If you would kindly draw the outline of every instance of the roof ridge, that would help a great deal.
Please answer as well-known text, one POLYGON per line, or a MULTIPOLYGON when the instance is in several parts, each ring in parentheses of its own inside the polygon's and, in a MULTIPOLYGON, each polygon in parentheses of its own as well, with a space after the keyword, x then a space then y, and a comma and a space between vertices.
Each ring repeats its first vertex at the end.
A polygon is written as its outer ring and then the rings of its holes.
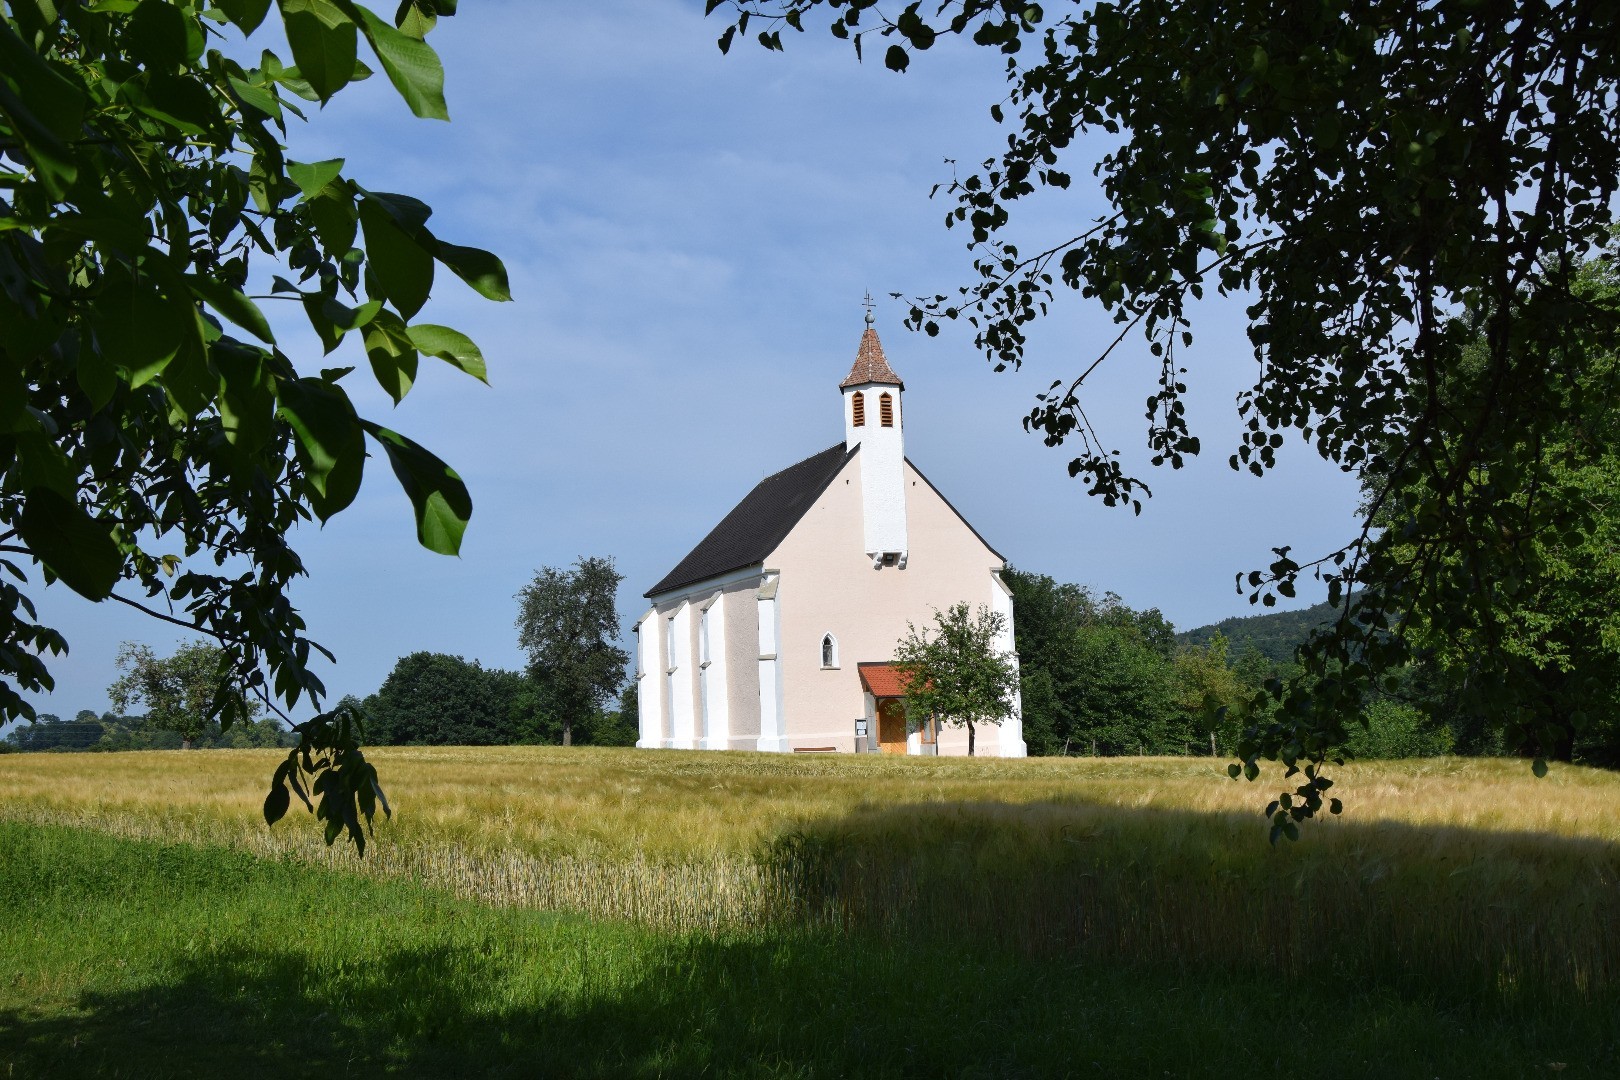
POLYGON ((749 566, 759 565, 796 525, 860 448, 848 448, 841 442, 761 480, 667 575, 643 595, 650 598, 692 586, 749 566))
POLYGON ((777 478, 790 471, 828 453, 837 448, 845 445, 844 439, 827 448, 809 456, 763 478, 759 483, 764 483, 777 478))

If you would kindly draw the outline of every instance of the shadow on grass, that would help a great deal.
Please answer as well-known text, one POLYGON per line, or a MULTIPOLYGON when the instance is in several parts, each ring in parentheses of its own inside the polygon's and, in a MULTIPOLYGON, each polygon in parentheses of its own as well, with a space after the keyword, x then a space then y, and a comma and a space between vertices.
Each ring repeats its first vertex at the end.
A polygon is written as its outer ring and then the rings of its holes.
POLYGON ((1620 1076, 1620 1003, 1613 990, 1617 846, 1474 831, 1336 823, 1295 846, 1266 848, 1251 817, 1056 804, 919 804, 864 810, 781 837, 770 850, 789 909, 772 927, 711 936, 459 902, 425 888, 213 849, 123 840, 68 828, 0 824, 0 902, 11 913, 0 938, 0 1066, 0 1077, 340 1076, 383 1073, 429 1076, 1295 1076, 1302 1069, 1342 1077, 1620 1076))
POLYGON ((75 1009, 52 1016, 0 1011, 0 1069, 15 1077, 504 1076, 652 1077, 657 1076, 1232 1076, 1297 1076, 1299 1047, 1314 1045, 1313 1068, 1329 1076, 1524 1076, 1551 1065, 1563 1076, 1612 1076, 1617 1060, 1609 1011, 1516 1015, 1438 1008, 1422 995, 1354 994, 1324 986, 1129 968, 1085 968, 970 952, 796 939, 731 943, 691 939, 648 948, 628 980, 608 985, 519 989, 522 964, 477 948, 432 948, 361 957, 337 973, 314 979, 304 957, 260 951, 218 954, 154 986, 84 995, 75 1009))
POLYGON ((1620 845, 1596 839, 1442 826, 1332 820, 1312 824, 1302 841, 1269 846, 1254 814, 1177 811, 1068 802, 1020 804, 952 802, 865 807, 843 817, 804 823, 770 843, 763 860, 775 870, 778 890, 804 921, 885 935, 980 940, 1033 954, 1066 949, 1083 958, 1132 963, 1179 964, 1298 976, 1315 972, 1378 986, 1407 980, 1455 998, 1524 996, 1580 1001, 1620 988, 1620 845))

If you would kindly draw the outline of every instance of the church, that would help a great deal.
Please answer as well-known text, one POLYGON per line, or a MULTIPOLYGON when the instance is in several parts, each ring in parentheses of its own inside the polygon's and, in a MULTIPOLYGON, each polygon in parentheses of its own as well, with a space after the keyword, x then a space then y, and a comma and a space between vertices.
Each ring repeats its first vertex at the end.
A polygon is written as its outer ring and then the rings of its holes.
MULTIPOLYGON (((651 606, 636 624, 640 746, 649 748, 966 755, 969 742, 965 726, 943 722, 908 725, 892 658, 910 623, 932 626, 933 613, 959 602, 1000 612, 1006 621, 1000 649, 1013 653, 1012 596, 999 575, 1007 564, 904 454, 904 383, 887 362, 869 310, 854 365, 840 385, 843 440, 759 482, 646 596, 651 606)), ((1026 752, 1017 700, 1011 718, 976 728, 976 754, 1022 757, 1026 752)))

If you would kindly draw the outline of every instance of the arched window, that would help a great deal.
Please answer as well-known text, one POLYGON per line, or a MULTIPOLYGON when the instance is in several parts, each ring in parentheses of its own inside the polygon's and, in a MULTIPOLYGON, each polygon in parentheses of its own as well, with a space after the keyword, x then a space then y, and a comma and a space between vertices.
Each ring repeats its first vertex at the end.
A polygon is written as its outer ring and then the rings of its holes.
POLYGON ((852 396, 853 427, 864 427, 864 393, 856 391, 852 396))
POLYGON ((880 418, 882 427, 894 427, 894 420, 893 397, 885 391, 880 398, 880 418))
POLYGON ((838 668, 837 641, 829 632, 823 637, 821 647, 821 667, 826 668, 838 668))

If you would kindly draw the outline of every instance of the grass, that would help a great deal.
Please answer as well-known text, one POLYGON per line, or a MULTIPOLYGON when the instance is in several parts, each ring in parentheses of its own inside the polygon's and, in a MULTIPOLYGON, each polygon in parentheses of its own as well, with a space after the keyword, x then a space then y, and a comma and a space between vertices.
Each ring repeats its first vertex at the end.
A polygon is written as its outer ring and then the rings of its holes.
POLYGON ((981 944, 837 934, 818 928, 683 933, 459 900, 410 882, 380 880, 217 848, 122 839, 82 829, 0 823, 0 904, 0 1074, 18 1077, 151 1077, 393 1074, 463 1076, 1255 1076, 1495 1077, 1611 1075, 1620 1064, 1611 1000, 1572 1010, 1521 999, 1453 1000, 1424 988, 1310 976, 1288 981, 1194 966, 1087 962, 1067 954, 1027 956, 981 944))
POLYGON ((307 819, 265 829, 257 810, 275 755, 249 751, 0 757, 0 842, 9 907, 28 912, 0 941, 0 972, 23 971, 0 1001, 0 1053, 37 1069, 51 1040, 81 1040, 88 1061, 161 1063, 126 1045, 145 1018, 250 1014, 275 1021, 222 1049, 274 1069, 296 1060, 383 1061, 431 1073, 470 1053, 476 1070, 547 1068, 567 1074, 725 1075, 1199 1073, 1205 1060, 1242 1061, 1245 1074, 1283 1073, 1320 1041, 1336 1049, 1328 1075, 1524 1075, 1562 1063, 1574 1075, 1620 1073, 1620 775, 1564 767, 1537 781, 1523 762, 1439 760, 1354 765, 1339 771, 1348 812, 1273 850, 1257 812, 1270 787, 1230 782, 1209 759, 967 761, 531 748, 378 750, 375 756, 398 812, 364 860, 324 847, 307 819))
MULTIPOLYGON (((987 937, 1027 951, 1074 947, 1127 960, 1195 960, 1293 975, 1328 958, 1341 973, 1405 971, 1475 991, 1517 990, 1578 997, 1620 981, 1620 851, 1620 776, 1568 767, 1537 781, 1522 762, 1446 760, 1355 765, 1342 771, 1349 812, 1310 829, 1302 843, 1268 847, 1256 809, 1267 788, 1228 780, 1209 759, 995 760, 828 758, 544 748, 379 750, 376 757, 399 811, 359 868, 368 875, 416 881, 484 902, 630 919, 666 929, 713 931, 815 921, 842 928, 987 937)), ((355 862, 345 848, 327 849, 305 819, 266 829, 257 812, 273 753, 222 752, 9 756, 0 760, 0 818, 88 827, 131 838, 180 839, 340 868, 355 862)))

